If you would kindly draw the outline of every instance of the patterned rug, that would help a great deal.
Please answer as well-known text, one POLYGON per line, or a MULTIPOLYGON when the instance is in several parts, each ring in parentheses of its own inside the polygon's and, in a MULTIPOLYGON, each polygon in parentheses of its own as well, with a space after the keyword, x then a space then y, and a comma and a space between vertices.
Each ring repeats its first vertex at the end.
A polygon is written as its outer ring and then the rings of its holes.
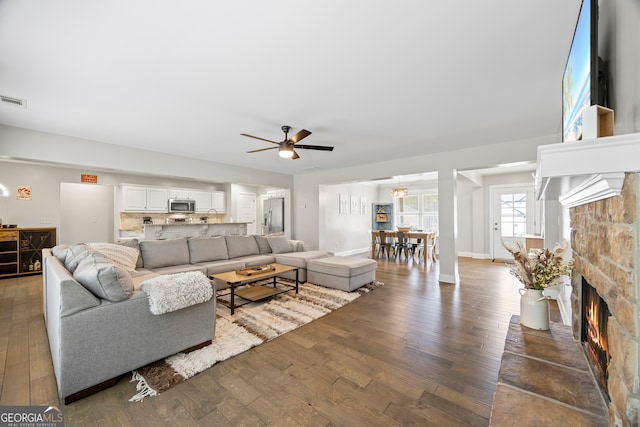
POLYGON ((153 363, 133 372, 132 382, 136 380, 138 393, 129 401, 141 401, 148 396, 154 396, 178 384, 211 367, 218 362, 225 360, 295 329, 327 314, 353 301, 363 294, 383 285, 381 282, 373 282, 353 292, 347 292, 323 287, 308 283, 300 285, 298 294, 291 292, 279 294, 265 301, 247 304, 235 309, 235 314, 231 317, 229 308, 221 302, 222 296, 218 298, 215 338, 210 346, 188 353, 178 353, 163 360, 153 363))

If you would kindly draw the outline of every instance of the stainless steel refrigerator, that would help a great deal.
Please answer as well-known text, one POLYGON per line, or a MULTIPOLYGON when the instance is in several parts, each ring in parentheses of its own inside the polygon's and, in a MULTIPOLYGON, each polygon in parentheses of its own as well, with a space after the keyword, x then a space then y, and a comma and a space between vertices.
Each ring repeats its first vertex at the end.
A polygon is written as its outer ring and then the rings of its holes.
POLYGON ((271 198, 265 200, 263 204, 263 234, 269 234, 283 232, 284 230, 284 198, 271 198))

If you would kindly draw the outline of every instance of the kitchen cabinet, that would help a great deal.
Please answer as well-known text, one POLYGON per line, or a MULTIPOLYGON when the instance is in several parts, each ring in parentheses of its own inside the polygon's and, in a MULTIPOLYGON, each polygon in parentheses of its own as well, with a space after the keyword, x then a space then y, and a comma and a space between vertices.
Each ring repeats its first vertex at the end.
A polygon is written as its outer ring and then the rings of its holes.
POLYGON ((196 211, 200 213, 204 213, 215 210, 216 213, 223 213, 225 210, 225 192, 193 192, 193 198, 196 202, 196 211))
POLYGON ((150 211, 167 211, 167 201, 169 198, 169 190, 164 188, 147 187, 143 186, 125 185, 121 186, 122 194, 122 211, 137 211, 141 212, 150 211))
POLYGON ((196 212, 205 213, 212 209, 212 192, 193 192, 193 198, 196 203, 196 212))
POLYGON ((219 214, 225 212, 225 193, 221 191, 217 191, 212 193, 212 203, 211 208, 216 210, 219 214))
POLYGON ((135 212, 167 212, 168 208, 167 199, 187 199, 196 201, 196 212, 203 213, 214 209, 219 213, 224 213, 225 209, 225 191, 219 191, 209 192, 190 189, 168 188, 123 184, 121 188, 122 211, 135 212))
POLYGON ((147 187, 147 211, 161 211, 166 212, 168 209, 168 190, 163 188, 155 188, 147 187))
POLYGON ((187 199, 191 200, 195 199, 195 190, 181 189, 170 188, 168 193, 170 199, 187 199))
POLYGON ((0 229, 0 277, 10 277, 28 274, 40 273, 42 269, 42 249, 54 247, 56 243, 56 228, 17 228, 15 229, 0 229))

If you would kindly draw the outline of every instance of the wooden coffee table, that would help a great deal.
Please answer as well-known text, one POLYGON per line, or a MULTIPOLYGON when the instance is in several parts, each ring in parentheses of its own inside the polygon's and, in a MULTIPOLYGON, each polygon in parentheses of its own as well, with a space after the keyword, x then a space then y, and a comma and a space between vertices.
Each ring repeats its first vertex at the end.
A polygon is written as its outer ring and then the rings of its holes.
POLYGON ((296 294, 298 293, 298 268, 274 263, 269 265, 274 268, 268 271, 252 273, 250 276, 238 274, 234 271, 219 273, 210 275, 210 278, 220 280, 226 282, 230 288, 230 300, 229 304, 231 315, 235 313, 235 308, 248 303, 261 300, 294 289, 296 294), (278 282, 278 275, 295 270, 296 275, 295 286, 289 284, 284 282, 278 282), (273 278, 272 286, 262 285, 250 287, 244 289, 236 290, 236 288, 240 286, 257 282, 268 278, 273 278), (247 301, 238 305, 235 302, 236 295, 247 301), (278 283, 282 287, 276 287, 278 283))

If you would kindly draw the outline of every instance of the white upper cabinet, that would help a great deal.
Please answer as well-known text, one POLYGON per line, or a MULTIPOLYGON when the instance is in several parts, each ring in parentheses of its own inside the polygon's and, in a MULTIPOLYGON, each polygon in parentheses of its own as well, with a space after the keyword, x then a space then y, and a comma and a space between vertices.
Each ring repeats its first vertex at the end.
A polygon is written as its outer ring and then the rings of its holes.
POLYGON ((195 200, 196 204, 196 212, 205 213, 211 209, 212 205, 212 193, 208 192, 194 192, 192 196, 193 200, 195 200))
POLYGON ((122 186, 122 211, 145 211, 147 203, 147 187, 131 186, 122 186))
POLYGON ((122 185, 122 211, 167 211, 168 190, 163 188, 157 188, 138 186, 122 185))
POLYGON ((224 213, 225 209, 225 193, 221 191, 208 192, 189 189, 183 189, 141 186, 137 185, 126 185, 121 185, 122 199, 122 211, 141 212, 167 212, 168 208, 168 199, 188 199, 196 201, 196 211, 199 213, 205 213, 214 209, 218 213, 224 213))
POLYGON ((168 190, 163 188, 153 188, 149 187, 147 190, 147 211, 168 211, 168 190))
POLYGON ((212 193, 212 203, 211 208, 216 210, 219 214, 225 212, 225 193, 221 191, 217 191, 212 193))
POLYGON ((191 200, 195 198, 194 196, 196 191, 195 190, 185 189, 180 189, 172 188, 168 190, 170 199, 189 199, 191 200))

